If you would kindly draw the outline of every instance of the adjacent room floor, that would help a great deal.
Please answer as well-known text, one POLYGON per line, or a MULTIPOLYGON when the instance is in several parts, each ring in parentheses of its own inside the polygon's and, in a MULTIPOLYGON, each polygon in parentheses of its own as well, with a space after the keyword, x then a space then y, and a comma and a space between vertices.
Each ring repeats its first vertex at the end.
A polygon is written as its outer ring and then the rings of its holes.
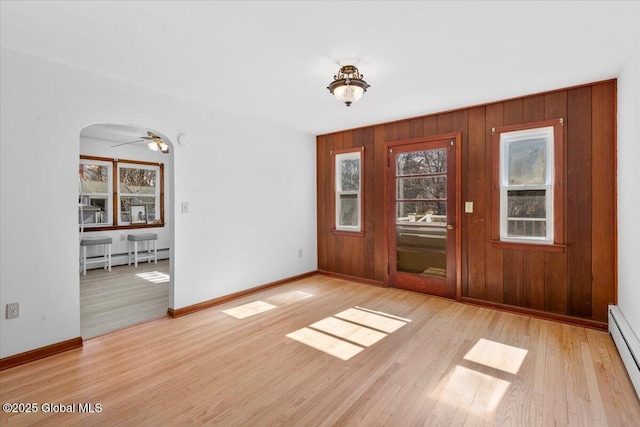
POLYGON ((125 265, 112 267, 112 271, 101 269, 88 270, 86 276, 80 275, 81 336, 85 340, 143 322, 166 316, 169 305, 169 289, 170 285, 169 268, 169 260, 160 260, 157 264, 144 262, 139 263, 137 267, 125 265))

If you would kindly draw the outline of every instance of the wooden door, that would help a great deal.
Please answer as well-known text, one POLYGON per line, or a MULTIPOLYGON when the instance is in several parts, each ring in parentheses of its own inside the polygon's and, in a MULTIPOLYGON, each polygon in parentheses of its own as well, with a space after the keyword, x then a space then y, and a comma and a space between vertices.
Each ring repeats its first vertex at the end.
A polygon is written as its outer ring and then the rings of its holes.
POLYGON ((399 288, 451 298, 456 298, 456 243, 457 194, 456 173, 456 138, 448 138, 395 144, 388 146, 388 218, 389 284, 399 288))

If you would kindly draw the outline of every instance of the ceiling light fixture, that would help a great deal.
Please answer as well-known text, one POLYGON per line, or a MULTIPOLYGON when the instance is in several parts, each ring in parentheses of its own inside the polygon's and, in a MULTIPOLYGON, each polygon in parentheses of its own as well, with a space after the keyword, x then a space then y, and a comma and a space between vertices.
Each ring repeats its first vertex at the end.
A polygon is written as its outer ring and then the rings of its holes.
POLYGON ((327 89, 340 101, 345 103, 347 107, 359 100, 370 85, 363 80, 363 75, 359 73, 358 69, 352 65, 346 65, 341 67, 337 75, 334 76, 334 81, 330 83, 327 89))
POLYGON ((160 151, 165 154, 169 153, 169 147, 160 136, 148 130, 147 135, 149 136, 142 136, 137 140, 125 142, 113 145, 110 147, 112 148, 121 146, 140 142, 147 141, 147 145, 150 150, 155 151, 160 151))
POLYGON ((160 151, 165 154, 169 152, 169 146, 164 142, 162 138, 152 132, 148 131, 146 136, 140 137, 144 140, 148 140, 149 141, 147 145, 150 150, 154 151, 160 151))

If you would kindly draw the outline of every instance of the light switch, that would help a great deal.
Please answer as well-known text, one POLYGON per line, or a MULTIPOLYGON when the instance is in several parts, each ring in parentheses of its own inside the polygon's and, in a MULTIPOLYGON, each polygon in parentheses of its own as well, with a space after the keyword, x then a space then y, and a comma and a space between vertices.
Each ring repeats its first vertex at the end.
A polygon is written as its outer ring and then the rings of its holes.
POLYGON ((465 202, 465 213, 473 213, 473 202, 465 202))
POLYGON ((181 213, 185 214, 189 212, 189 206, 188 202, 182 202, 181 205, 181 213))

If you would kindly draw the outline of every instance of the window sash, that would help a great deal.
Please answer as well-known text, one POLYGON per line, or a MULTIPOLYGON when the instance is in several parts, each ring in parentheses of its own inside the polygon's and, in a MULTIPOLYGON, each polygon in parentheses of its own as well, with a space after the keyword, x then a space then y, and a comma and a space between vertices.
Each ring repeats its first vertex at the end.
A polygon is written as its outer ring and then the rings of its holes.
POLYGON ((523 242, 545 244, 554 244, 554 237, 553 233, 554 229, 553 194, 553 185, 545 185, 543 186, 502 186, 500 198, 500 238, 502 241, 517 242, 523 242), (509 208, 509 192, 514 191, 544 191, 544 216, 516 216, 510 215, 509 208), (525 223, 540 222, 544 223, 544 235, 526 234, 519 234, 511 233, 509 229, 510 222, 520 222, 525 223))
POLYGON ((83 209, 81 215, 79 206, 78 218, 84 227, 100 227, 113 225, 113 218, 112 181, 113 167, 112 163, 104 161, 96 160, 80 159, 80 165, 95 165, 107 168, 107 177, 106 181, 107 187, 107 192, 96 192, 88 191, 82 179, 79 175, 79 204, 82 204, 83 209), (104 198, 105 202, 104 213, 98 211, 94 213, 94 221, 98 221, 97 214, 101 213, 103 217, 101 222, 86 222, 91 219, 89 209, 92 205, 91 200, 99 200, 104 198), (106 219, 104 216, 106 212, 106 219))
MULTIPOLYGON (((157 214, 160 210, 160 189, 159 180, 161 175, 159 166, 142 165, 120 161, 118 163, 117 196, 118 216, 119 224, 124 225, 130 225, 131 223, 129 216, 130 212, 124 207, 135 205, 153 205, 153 212, 157 214), (121 173, 122 169, 151 170, 155 172, 155 180, 154 193, 138 193, 124 192, 122 188, 122 180, 121 173), (124 203, 128 199, 134 199, 129 203, 124 203)), ((149 209, 147 209, 147 218, 149 218, 149 209)), ((160 219, 153 217, 154 221, 160 219)))

